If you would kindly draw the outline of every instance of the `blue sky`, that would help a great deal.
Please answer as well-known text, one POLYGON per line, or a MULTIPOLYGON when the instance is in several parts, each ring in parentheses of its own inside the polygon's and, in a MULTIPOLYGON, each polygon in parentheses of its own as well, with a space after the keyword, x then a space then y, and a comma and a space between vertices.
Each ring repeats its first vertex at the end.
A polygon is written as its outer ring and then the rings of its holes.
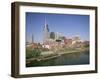
POLYGON ((50 32, 59 32, 63 34, 65 36, 69 38, 70 36, 70 38, 75 36, 78 35, 79 35, 82 40, 89 40, 89 15, 82 15, 66 14, 56 14, 42 13, 38 13, 26 12, 26 41, 30 42, 32 41, 31 37, 32 39, 32 33, 34 36, 34 41, 37 42, 42 42, 43 40, 43 28, 45 23, 45 19, 46 17, 46 21, 48 25, 50 32))

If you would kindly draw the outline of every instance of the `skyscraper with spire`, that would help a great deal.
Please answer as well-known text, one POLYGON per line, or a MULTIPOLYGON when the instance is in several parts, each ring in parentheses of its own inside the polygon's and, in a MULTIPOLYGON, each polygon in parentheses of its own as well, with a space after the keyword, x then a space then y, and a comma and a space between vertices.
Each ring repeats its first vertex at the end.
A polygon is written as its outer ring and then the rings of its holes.
POLYGON ((45 19, 45 21, 43 29, 43 43, 44 45, 49 38, 50 36, 48 25, 46 20, 46 16, 45 19))

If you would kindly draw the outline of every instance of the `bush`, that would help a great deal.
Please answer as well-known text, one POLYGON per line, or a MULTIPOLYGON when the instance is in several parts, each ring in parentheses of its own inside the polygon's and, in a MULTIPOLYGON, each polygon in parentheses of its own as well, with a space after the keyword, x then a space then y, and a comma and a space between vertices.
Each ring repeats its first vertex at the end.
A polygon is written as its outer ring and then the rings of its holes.
POLYGON ((27 59, 40 56, 41 52, 39 49, 34 49, 32 50, 26 49, 26 59, 27 59))

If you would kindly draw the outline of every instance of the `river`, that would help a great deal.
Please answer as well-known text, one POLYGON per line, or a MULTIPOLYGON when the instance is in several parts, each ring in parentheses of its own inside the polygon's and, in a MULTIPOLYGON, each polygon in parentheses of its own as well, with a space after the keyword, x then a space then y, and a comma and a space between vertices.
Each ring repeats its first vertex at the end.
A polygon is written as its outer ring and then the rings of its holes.
POLYGON ((34 67, 47 66, 54 66, 67 65, 78 65, 85 64, 89 64, 89 52, 82 52, 78 53, 72 53, 64 54, 58 57, 52 59, 41 61, 34 61, 30 63, 26 64, 26 67, 34 67))

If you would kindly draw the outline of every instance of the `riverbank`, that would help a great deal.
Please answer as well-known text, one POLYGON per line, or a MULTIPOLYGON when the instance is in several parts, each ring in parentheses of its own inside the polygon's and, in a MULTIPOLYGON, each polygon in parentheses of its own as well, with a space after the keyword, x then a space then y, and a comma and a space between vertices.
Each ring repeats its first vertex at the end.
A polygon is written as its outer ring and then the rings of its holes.
POLYGON ((69 51, 57 52, 56 53, 45 56, 45 55, 40 56, 35 58, 31 58, 26 60, 26 64, 31 63, 33 61, 42 61, 51 59, 56 58, 62 55, 72 53, 77 53, 89 51, 88 49, 81 49, 83 50, 79 50, 69 51))

